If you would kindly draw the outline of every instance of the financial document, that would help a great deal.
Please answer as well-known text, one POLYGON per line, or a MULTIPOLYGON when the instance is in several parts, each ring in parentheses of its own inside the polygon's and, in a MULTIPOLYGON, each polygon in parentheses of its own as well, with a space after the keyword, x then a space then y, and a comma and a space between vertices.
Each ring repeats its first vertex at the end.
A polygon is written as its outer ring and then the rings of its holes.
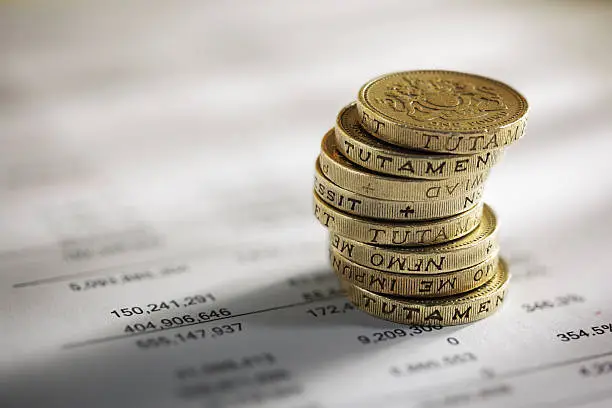
POLYGON ((612 274, 608 257, 612 242, 612 137, 612 59, 610 55, 612 7, 604 2, 362 2, 329 1, 305 4, 269 1, 254 3, 61 3, 53 4, 10 2, 0 5, 0 407, 10 407, 499 407, 610 407, 612 403, 612 274), (525 138, 509 148, 490 176, 484 198, 500 219, 501 252, 513 277, 502 309, 491 317, 473 324, 445 328, 400 325, 376 319, 356 310, 343 296, 328 261, 328 235, 312 215, 312 179, 321 136, 333 125, 337 110, 354 99, 361 83, 387 71, 443 67, 495 77, 522 91, 532 105, 525 138))

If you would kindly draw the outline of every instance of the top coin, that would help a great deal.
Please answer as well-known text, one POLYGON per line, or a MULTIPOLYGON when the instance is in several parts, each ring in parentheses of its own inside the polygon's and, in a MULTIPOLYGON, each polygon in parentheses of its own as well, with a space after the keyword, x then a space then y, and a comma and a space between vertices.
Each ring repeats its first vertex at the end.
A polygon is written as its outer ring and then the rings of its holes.
POLYGON ((522 95, 507 85, 485 77, 458 72, 433 70, 429 71, 408 71, 389 74, 374 79, 364 85, 359 92, 357 102, 361 125, 375 137, 399 146, 420 150, 444 153, 469 154, 499 149, 516 141, 524 134, 529 104, 522 95))

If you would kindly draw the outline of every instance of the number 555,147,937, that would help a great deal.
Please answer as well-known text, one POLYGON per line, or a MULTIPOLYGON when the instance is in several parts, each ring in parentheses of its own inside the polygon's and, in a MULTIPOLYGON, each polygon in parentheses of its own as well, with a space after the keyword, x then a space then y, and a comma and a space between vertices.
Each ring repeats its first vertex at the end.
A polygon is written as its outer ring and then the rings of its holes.
POLYGON ((239 322, 221 325, 215 327, 202 329, 196 329, 165 335, 161 335, 137 340, 135 344, 139 348, 144 350, 151 349, 176 346, 190 342, 208 339, 212 339, 230 336, 237 334, 243 331, 243 324, 239 322))

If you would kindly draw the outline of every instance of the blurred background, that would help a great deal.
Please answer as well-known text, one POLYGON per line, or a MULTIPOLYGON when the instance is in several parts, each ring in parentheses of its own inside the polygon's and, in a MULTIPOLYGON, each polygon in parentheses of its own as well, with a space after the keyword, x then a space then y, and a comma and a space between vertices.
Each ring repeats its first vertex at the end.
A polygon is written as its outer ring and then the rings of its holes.
POLYGON ((594 213, 601 215, 611 208, 608 150, 611 146, 609 110, 612 106, 610 3, 605 1, 499 2, 313 1, 306 4, 280 1, 236 2, 90 2, 3 2, 0 17, 0 186, 1 190, 0 246, 9 251, 113 226, 110 213, 157 228, 154 224, 205 221, 225 230, 231 222, 242 228, 243 218, 280 221, 310 211, 309 183, 321 136, 333 124, 337 110, 355 98, 358 88, 371 77, 397 70, 441 68, 472 72, 506 81, 527 96, 531 106, 528 137, 510 149, 502 166, 496 168, 486 193, 504 215, 516 220, 547 207, 530 221, 532 234, 538 226, 546 235, 551 225, 573 214, 584 220, 590 212, 573 210, 587 198, 594 213), (70 216, 79 207, 103 225, 81 223, 82 232, 69 230, 79 223, 70 216))
MULTIPOLYGON (((608 256, 612 218, 612 74, 612 3, 607 1, 308 1, 195 1, 0 2, 0 326, 5 333, 0 340, 0 383, 8 384, 4 391, 30 402, 29 388, 64 397, 69 394, 70 380, 54 382, 40 373, 65 373, 68 378, 79 378, 86 369, 72 371, 61 364, 67 356, 57 350, 64 343, 113 334, 109 322, 95 319, 120 304, 186 292, 192 287, 230 288, 247 293, 245 303, 260 301, 251 288, 272 285, 291 274, 326 269, 326 234, 311 214, 312 175, 322 135, 333 126, 338 109, 355 99, 359 86, 374 76, 397 70, 446 69, 471 72, 505 81, 526 96, 531 106, 526 137, 510 148, 489 179, 485 197, 501 217, 502 252, 511 258, 526 257, 556 277, 545 285, 552 292, 574 287, 590 291, 591 299, 610 313, 608 256), (162 256, 187 258, 195 254, 211 263, 190 274, 131 288, 88 292, 87 297, 70 297, 88 284, 76 278, 85 271, 113 268, 162 256), (260 260, 282 266, 282 270, 255 275, 260 260), (45 339, 36 337, 44 329, 45 339)), ((81 363, 106 361, 124 355, 110 349, 81 359, 81 363)), ((97 370, 100 379, 122 378, 123 372, 108 367, 97 370)), ((149 403, 141 391, 133 391, 131 406, 149 403)), ((167 361, 190 360, 191 353, 169 356, 167 361)), ((283 296, 274 291, 265 292, 270 299, 283 296)), ((132 369, 144 373, 139 358, 132 369)))
MULTIPOLYGON (((551 222, 563 219, 587 197, 596 211, 611 208, 608 150, 612 103, 610 5, 609 1, 495 2, 316 1, 305 4, 278 1, 242 2, 91 2, 4 2, 0 16, 0 170, 2 247, 9 251, 112 227, 111 216, 144 224, 207 221, 225 229, 228 222, 242 225, 241 217, 277 220, 310 210, 309 185, 321 135, 333 124, 337 109, 354 99, 359 86, 371 77, 395 70, 442 68, 472 72, 506 81, 526 95, 531 105, 528 137, 512 148, 503 164, 495 171, 486 194, 507 207, 501 212, 516 220, 545 207, 532 221, 547 233, 551 222), (79 222, 72 217, 78 207, 101 224, 79 222)), ((585 210, 575 216, 589 217, 585 210)))

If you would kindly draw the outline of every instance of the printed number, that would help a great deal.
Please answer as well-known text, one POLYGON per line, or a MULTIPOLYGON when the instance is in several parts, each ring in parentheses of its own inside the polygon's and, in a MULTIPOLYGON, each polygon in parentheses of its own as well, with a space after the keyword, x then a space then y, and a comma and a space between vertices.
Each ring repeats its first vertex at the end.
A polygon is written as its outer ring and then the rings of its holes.
POLYGON ((211 294, 207 294, 205 295, 201 295, 189 296, 184 298, 185 306, 191 306, 205 303, 209 301, 216 301, 216 298, 211 294))
POLYGON ((124 330, 124 332, 128 333, 143 332, 147 330, 157 329, 156 328, 156 326, 151 322, 149 322, 145 324, 136 323, 138 324, 128 325, 124 330))
POLYGON ((447 340, 448 343, 452 345, 459 345, 460 343, 458 339, 454 337, 448 337, 447 340))
POLYGON ((221 308, 221 309, 208 312, 202 312, 198 314, 198 316, 201 321, 205 321, 213 319, 217 319, 223 317, 231 316, 232 315, 230 311, 229 310, 225 308, 221 308))
POLYGON ((311 309, 307 309, 306 313, 314 317, 325 316, 335 314, 341 314, 354 310, 354 306, 350 302, 346 302, 343 306, 332 305, 328 305, 319 307, 315 307, 311 309))
POLYGON ((177 316, 170 318, 161 319, 161 324, 166 327, 177 326, 183 325, 186 324, 193 323, 196 321, 192 316, 188 315, 184 315, 183 317, 177 316))
POLYGON ((133 307, 129 308, 122 308, 118 311, 119 310, 112 310, 110 313, 116 317, 127 317, 135 315, 140 315, 144 313, 143 309, 139 307, 133 307))
POLYGON ((390 339, 394 339, 398 337, 405 337, 409 333, 402 329, 398 328, 398 329, 383 331, 385 332, 374 332, 372 335, 373 339, 367 336, 363 335, 357 337, 358 341, 359 341, 363 344, 368 344, 373 342, 376 343, 381 341, 385 341, 390 339))
POLYGON ((238 332, 242 330, 242 324, 240 323, 232 323, 230 324, 224 325, 217 327, 213 327, 211 330, 214 334, 218 336, 222 335, 227 334, 238 332))
POLYGON ((568 341, 580 339, 582 337, 589 337, 589 334, 584 330, 580 330, 577 334, 575 331, 571 331, 564 333, 557 334, 557 336, 561 341, 566 342, 568 341))

